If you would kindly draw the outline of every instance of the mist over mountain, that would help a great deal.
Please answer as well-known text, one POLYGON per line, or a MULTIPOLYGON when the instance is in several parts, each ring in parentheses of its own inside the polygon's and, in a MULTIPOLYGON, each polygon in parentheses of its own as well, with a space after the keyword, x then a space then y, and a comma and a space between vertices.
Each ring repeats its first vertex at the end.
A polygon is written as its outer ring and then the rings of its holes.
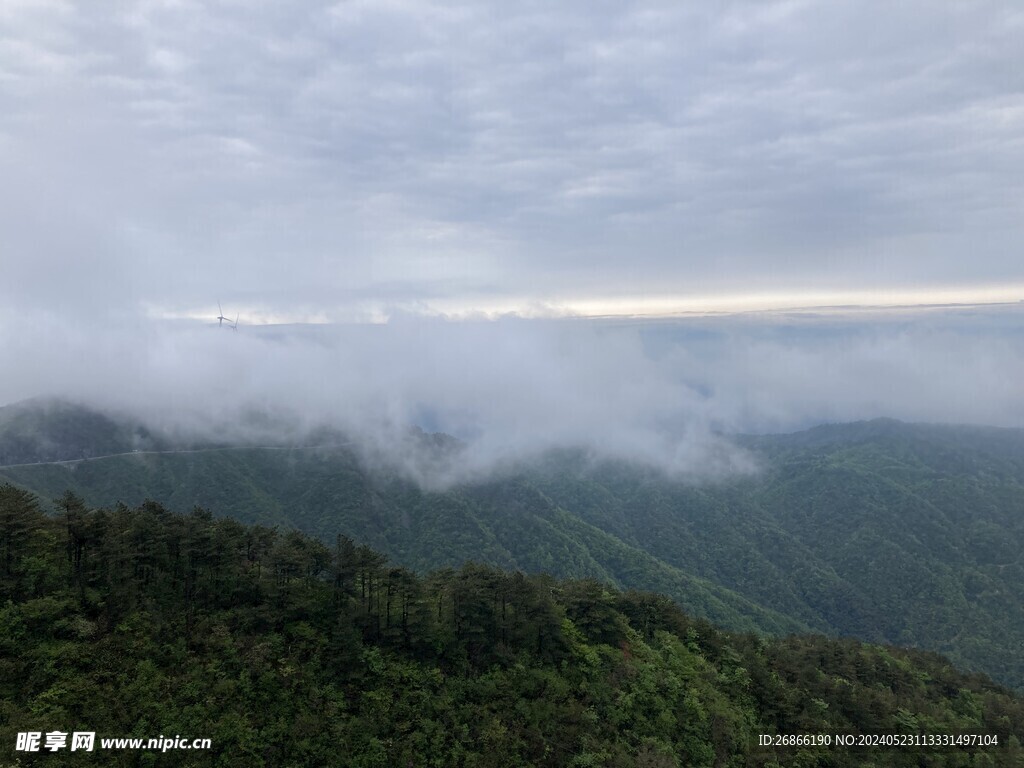
POLYGON ((650 321, 510 318, 474 321, 397 315, 385 324, 242 327, 237 333, 204 324, 152 323, 132 326, 0 328, 9 357, 21 361, 0 382, 0 403, 48 394, 143 422, 149 430, 180 442, 297 442, 309 430, 330 427, 434 483, 482 475, 560 447, 582 447, 601 457, 647 463, 680 475, 714 477, 754 471, 750 455, 723 434, 791 431, 823 423, 887 417, 918 421, 1024 426, 1024 402, 1016 383, 1024 379, 1024 312, 1020 306, 859 313, 773 314, 650 321), (427 477, 409 452, 408 428, 452 435, 466 445, 454 477, 427 477))
POLYGON ((110 722, 131 735, 210 726, 216 745, 204 755, 117 754, 115 763, 255 767, 276 765, 641 767, 1020 766, 1024 670, 1024 352, 1024 10, 1014 4, 771 0, 703 3, 296 0, 288 3, 0 1, 0 738, 33 765, 32 740, 110 722), (755 736, 845 734, 1000 736, 1004 743, 900 750, 774 749, 755 736))
POLYGON ((586 449, 556 449, 468 480, 450 472, 473 448, 447 437, 408 430, 409 464, 397 465, 332 431, 321 432, 322 443, 153 445, 148 451, 135 448, 143 429, 72 405, 34 404, 0 409, 0 454, 38 459, 68 436, 67 461, 0 467, 0 478, 55 500, 69 488, 94 506, 137 505, 152 498, 180 511, 199 506, 243 521, 299 529, 329 542, 340 532, 384 552, 400 564, 421 571, 473 561, 565 577, 592 578, 624 588, 653 589, 669 595, 688 611, 733 629, 784 633, 809 630, 940 651, 965 668, 981 670, 1014 687, 1023 687, 1024 601, 1024 514, 1024 429, 909 424, 889 419, 821 426, 791 434, 728 436, 758 471, 711 477, 679 476, 650 463, 604 458, 586 449), (91 435, 113 435, 103 444, 117 456, 74 457, 91 435), (444 485, 426 483, 409 471, 414 465, 428 477, 449 472, 444 485), (38 447, 27 436, 32 422, 38 429, 38 447))

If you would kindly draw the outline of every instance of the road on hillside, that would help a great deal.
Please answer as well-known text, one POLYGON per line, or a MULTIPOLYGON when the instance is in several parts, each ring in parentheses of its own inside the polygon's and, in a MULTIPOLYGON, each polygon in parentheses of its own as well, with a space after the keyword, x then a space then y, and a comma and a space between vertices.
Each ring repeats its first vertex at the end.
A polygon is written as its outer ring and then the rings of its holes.
POLYGON ((56 460, 0 465, 0 470, 33 466, 56 465, 71 465, 117 457, 130 456, 188 454, 233 451, 258 450, 277 451, 310 450, 314 449, 343 447, 355 445, 353 441, 337 443, 323 444, 307 446, 231 446, 155 451, 144 451, 138 450, 76 459, 56 460))

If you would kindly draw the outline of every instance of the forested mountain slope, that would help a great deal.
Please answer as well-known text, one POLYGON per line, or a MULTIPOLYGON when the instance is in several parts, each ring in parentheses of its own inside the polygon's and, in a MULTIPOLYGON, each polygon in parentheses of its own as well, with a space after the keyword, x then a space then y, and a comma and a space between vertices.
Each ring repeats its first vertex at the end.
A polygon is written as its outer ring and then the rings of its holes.
POLYGON ((1019 766, 1024 700, 980 675, 963 675, 935 654, 807 636, 776 639, 727 633, 682 613, 669 598, 648 593, 618 591, 594 581, 560 581, 471 564, 422 576, 388 564, 384 556, 339 535, 330 546, 308 536, 213 518, 205 511, 174 515, 157 503, 92 512, 70 495, 62 498, 57 516, 45 516, 30 493, 0 484, 0 744, 13 745, 17 732, 94 731, 101 737, 153 737, 162 734, 211 739, 210 749, 156 753, 136 750, 18 754, 19 764, 217 766, 349 765, 354 766, 602 766, 774 768, 805 766, 1019 766), (763 745, 763 736, 827 735, 833 743, 791 746, 763 745), (836 746, 835 737, 901 737, 905 746, 836 746), (960 743, 930 746, 929 738, 960 743))
POLYGON ((664 561, 722 585, 824 631, 939 650, 967 667, 984 669, 1017 686, 1024 684, 1024 545, 1024 435, 1016 431, 910 425, 881 421, 819 428, 805 433, 744 439, 765 468, 756 478, 702 487, 667 482, 652 472, 627 467, 590 469, 580 462, 550 466, 533 481, 549 498, 593 524, 664 561))
POLYGON ((0 407, 0 465, 4 465, 73 460, 139 450, 159 450, 171 447, 167 441, 156 436, 146 427, 136 421, 99 412, 57 399, 37 399, 0 407))
POLYGON ((983 670, 1015 688, 1024 686, 1024 434, 1015 430, 915 425, 882 421, 826 426, 791 435, 736 438, 763 466, 759 475, 697 485, 671 479, 652 469, 624 464, 596 464, 579 452, 562 452, 516 474, 440 491, 427 491, 392 474, 369 470, 348 448, 265 450, 251 448, 174 454, 138 454, 71 463, 0 469, 0 475, 52 499, 70 487, 93 505, 136 504, 150 497, 181 510, 201 505, 244 521, 291 526, 327 539, 339 531, 384 552, 400 564, 420 571, 474 560, 530 572, 547 571, 563 577, 592 577, 620 587, 654 589, 670 595, 689 611, 735 629, 758 629, 779 633, 805 629, 938 650, 966 668, 983 670))
POLYGON ((780 633, 808 629, 805 623, 764 608, 734 592, 668 564, 556 506, 524 477, 439 492, 424 491, 411 481, 366 471, 346 448, 274 450, 247 448, 183 453, 121 455, 78 463, 37 465, 0 469, 0 476, 52 499, 70 489, 98 507, 122 501, 133 506, 151 498, 179 509, 210 508, 242 521, 292 527, 326 539, 338 530, 379 549, 403 565, 420 571, 472 561, 567 577, 593 577, 623 587, 658 589, 676 598, 684 608, 738 630, 758 630, 780 633))

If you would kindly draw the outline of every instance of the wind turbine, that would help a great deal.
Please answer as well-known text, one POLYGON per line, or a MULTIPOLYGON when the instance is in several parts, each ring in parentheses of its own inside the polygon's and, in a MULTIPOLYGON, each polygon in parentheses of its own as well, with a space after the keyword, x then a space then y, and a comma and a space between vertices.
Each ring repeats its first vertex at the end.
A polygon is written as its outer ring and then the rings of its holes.
POLYGON ((218 327, 222 327, 223 321, 230 319, 224 316, 223 317, 223 313, 219 299, 218 300, 218 306, 219 314, 216 319, 218 319, 218 327))
POLYGON ((230 326, 233 331, 237 331, 239 315, 236 312, 236 318, 233 324, 230 326))

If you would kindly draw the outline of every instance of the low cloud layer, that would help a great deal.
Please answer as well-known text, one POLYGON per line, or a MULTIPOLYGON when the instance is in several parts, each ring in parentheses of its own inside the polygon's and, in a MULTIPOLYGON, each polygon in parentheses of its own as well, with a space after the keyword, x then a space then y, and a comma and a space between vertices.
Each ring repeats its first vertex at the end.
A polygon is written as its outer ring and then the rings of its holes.
POLYGON ((305 429, 325 424, 341 427, 380 454, 408 458, 408 426, 455 435, 468 445, 459 463, 464 474, 484 472, 561 446, 581 446, 598 456, 641 461, 685 475, 707 475, 749 470, 751 462, 719 436, 723 433, 789 431, 819 423, 889 416, 906 420, 1024 426, 1024 342, 1024 312, 1015 306, 981 311, 922 311, 884 315, 744 316, 647 323, 576 320, 517 320, 458 322, 414 316, 397 317, 385 325, 272 326, 231 331, 207 325, 163 324, 119 329, 38 324, 0 337, 8 369, 0 384, 0 402, 51 394, 136 414, 156 424, 190 433, 234 435, 240 415, 257 408, 305 429))

